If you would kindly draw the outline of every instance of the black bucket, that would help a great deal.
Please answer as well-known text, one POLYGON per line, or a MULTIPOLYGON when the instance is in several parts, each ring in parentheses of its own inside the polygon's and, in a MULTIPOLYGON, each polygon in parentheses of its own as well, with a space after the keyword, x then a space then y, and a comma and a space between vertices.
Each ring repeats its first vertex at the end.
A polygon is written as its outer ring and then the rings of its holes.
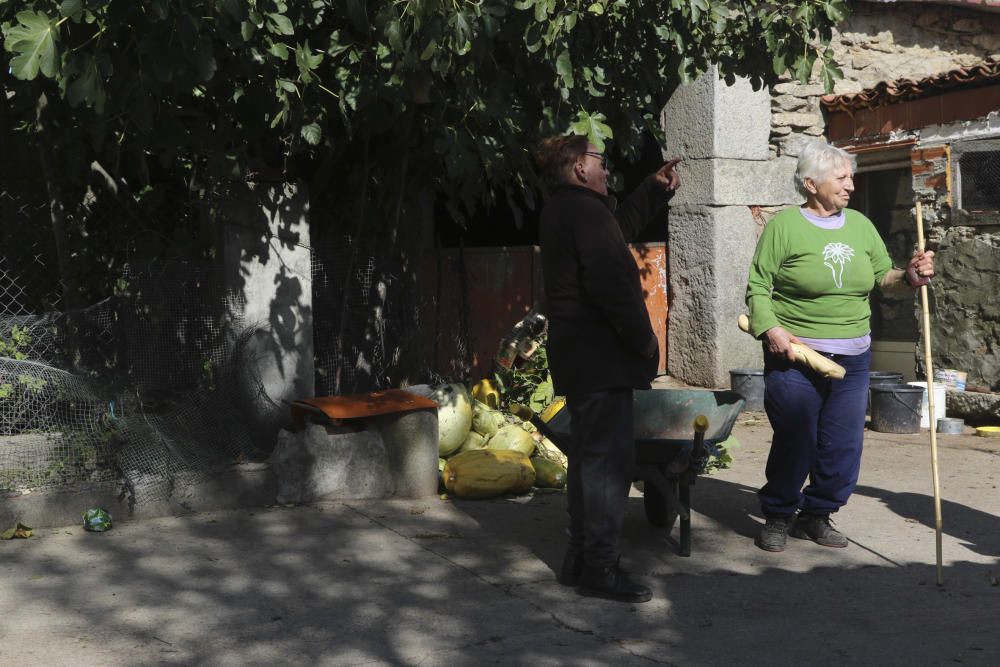
POLYGON ((924 391, 922 387, 903 384, 883 384, 870 386, 871 404, 871 430, 884 433, 911 434, 920 432, 921 408, 924 391))
POLYGON ((890 383, 895 384, 905 384, 904 378, 903 374, 898 372, 876 371, 869 371, 869 380, 870 384, 886 384, 890 383))
MULTIPOLYGON (((905 384, 903 373, 882 371, 869 371, 869 382, 870 386, 885 384, 905 384)), ((869 392, 866 413, 871 415, 871 394, 869 392)))
POLYGON ((756 369, 730 369, 731 390, 741 395, 745 400, 744 410, 755 411, 764 411, 764 371, 756 369))

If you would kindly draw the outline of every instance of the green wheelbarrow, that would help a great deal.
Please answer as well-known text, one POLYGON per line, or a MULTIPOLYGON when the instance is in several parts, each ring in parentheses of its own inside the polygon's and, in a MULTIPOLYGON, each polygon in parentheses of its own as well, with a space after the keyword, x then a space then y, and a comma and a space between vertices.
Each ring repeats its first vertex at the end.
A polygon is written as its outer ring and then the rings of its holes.
MULTIPOLYGON (((680 517, 679 555, 691 556, 691 488, 695 483, 698 474, 704 471, 708 458, 717 452, 717 445, 728 438, 744 403, 743 397, 731 391, 672 389, 653 389, 634 392, 634 421, 636 456, 635 480, 642 482, 645 513, 650 523, 669 532, 680 517)), ((532 412, 530 421, 564 453, 571 457, 570 413, 564 407, 546 422, 532 412)))

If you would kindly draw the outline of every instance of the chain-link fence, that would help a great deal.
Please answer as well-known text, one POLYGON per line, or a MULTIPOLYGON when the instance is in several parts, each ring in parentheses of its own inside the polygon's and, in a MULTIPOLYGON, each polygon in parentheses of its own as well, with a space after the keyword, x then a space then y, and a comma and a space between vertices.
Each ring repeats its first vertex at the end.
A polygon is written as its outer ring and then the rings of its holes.
MULTIPOLYGON (((146 501, 169 496, 181 478, 189 482, 238 461, 267 456, 255 440, 247 416, 276 410, 264 394, 247 344, 257 331, 243 326, 226 301, 197 289, 208 284, 192 266, 181 267, 188 280, 163 282, 163 271, 125 272, 122 279, 129 289, 88 308, 68 313, 16 314, 0 309, 0 342, 6 349, 0 356, 0 491, 14 491, 120 480, 133 501, 146 501)), ((0 270, 7 283, 17 285, 16 275, 0 270)))
POLYGON ((371 391, 390 387, 444 379, 435 372, 439 365, 434 354, 439 346, 451 351, 458 347, 463 360, 465 340, 453 341, 454 331, 436 329, 438 306, 442 295, 434 291, 434 285, 426 283, 407 283, 396 266, 357 243, 350 236, 339 236, 328 240, 316 239, 312 248, 313 316, 317 396, 371 391), (449 343, 438 346, 437 341, 446 337, 449 343))
POLYGON ((74 216, 72 234, 86 235, 86 243, 75 243, 71 266, 59 261, 46 190, 39 182, 8 181, 0 183, 0 432, 0 494, 95 483, 117 483, 133 502, 167 498, 181 481, 191 481, 233 463, 268 455, 254 438, 252 416, 271 414, 277 409, 264 394, 249 341, 259 330, 242 322, 240 296, 228 293, 218 273, 218 262, 168 260, 144 264, 141 270, 122 263, 145 244, 168 249, 161 256, 196 256, 189 246, 200 226, 188 199, 168 194, 147 202, 141 216, 116 199, 91 194, 74 216), (75 302, 88 301, 89 306, 65 308, 68 283, 74 283, 75 302))
MULTIPOLYGON (((184 484, 238 461, 266 458, 271 443, 261 442, 253 425, 275 420, 282 408, 269 400, 258 375, 256 335, 280 335, 244 320, 243 276, 226 275, 229 258, 200 252, 193 241, 214 227, 200 218, 208 209, 182 192, 143 199, 141 216, 130 203, 93 196, 75 214, 74 229, 88 232, 77 239, 69 266, 59 261, 45 188, 0 182, 0 235, 12 241, 0 250, 0 493, 114 481, 137 503, 165 497, 184 484), (127 264, 131 257, 161 257, 127 264)), ((372 250, 373 241, 317 231, 324 225, 314 224, 311 254, 315 395, 354 393, 441 379, 436 373, 458 349, 459 367, 468 369, 467 305, 456 300, 454 291, 406 282, 392 258, 372 250), (454 326, 438 327, 442 312, 454 326)), ((267 259, 270 245, 265 241, 240 255, 240 261, 267 259)))

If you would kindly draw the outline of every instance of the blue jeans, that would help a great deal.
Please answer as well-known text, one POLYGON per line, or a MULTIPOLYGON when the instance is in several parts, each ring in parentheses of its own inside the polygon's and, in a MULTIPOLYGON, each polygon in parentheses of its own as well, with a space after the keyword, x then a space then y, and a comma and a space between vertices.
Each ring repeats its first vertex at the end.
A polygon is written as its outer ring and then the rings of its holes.
POLYGON ((766 483, 758 492, 763 514, 768 517, 791 517, 798 509, 807 514, 826 515, 835 512, 847 502, 858 480, 862 450, 869 379, 870 351, 854 356, 823 354, 845 368, 846 376, 841 380, 825 379, 810 369, 770 354, 765 347, 765 409, 774 433, 766 468, 766 483))
POLYGON ((572 437, 568 458, 567 484, 570 548, 584 554, 584 560, 588 567, 614 566, 618 557, 618 546, 635 465, 633 410, 633 391, 629 389, 614 389, 606 391, 567 396, 567 408, 570 412, 572 437))

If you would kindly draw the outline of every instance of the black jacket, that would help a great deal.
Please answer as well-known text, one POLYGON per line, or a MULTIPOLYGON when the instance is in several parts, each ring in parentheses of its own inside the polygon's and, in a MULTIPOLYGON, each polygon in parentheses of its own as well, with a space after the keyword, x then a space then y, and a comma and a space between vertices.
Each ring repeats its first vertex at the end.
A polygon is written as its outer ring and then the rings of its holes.
POLYGON ((637 235, 672 195, 650 177, 645 180, 615 213, 615 200, 581 186, 565 185, 554 189, 542 212, 540 229, 544 285, 548 321, 548 359, 556 393, 562 395, 589 393, 616 388, 648 388, 657 371, 659 356, 644 299, 637 264, 626 243, 637 235))

